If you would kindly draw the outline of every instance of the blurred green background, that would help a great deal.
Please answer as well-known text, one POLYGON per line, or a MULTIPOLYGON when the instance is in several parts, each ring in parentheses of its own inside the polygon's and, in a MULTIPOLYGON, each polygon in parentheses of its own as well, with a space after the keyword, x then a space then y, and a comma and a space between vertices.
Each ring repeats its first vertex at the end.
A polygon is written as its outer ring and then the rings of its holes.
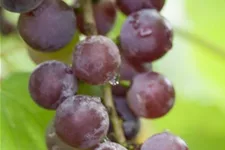
MULTIPOLYGON (((173 24, 175 33, 174 45, 173 50, 160 60, 152 64, 154 69, 166 75, 174 84, 177 92, 176 105, 168 115, 162 118, 155 120, 143 120, 143 126, 138 141, 143 141, 151 135, 158 132, 168 130, 180 136, 187 142, 190 150, 225 150, 225 0, 167 0, 167 4, 161 13, 173 24)), ((0 36, 1 48, 0 58, 1 62, 1 73, 0 77, 1 81, 1 88, 0 92, 1 96, 1 106, 0 110, 1 114, 1 127, 0 132, 1 144, 0 146, 2 150, 45 150, 44 141, 44 131, 48 123, 51 119, 54 113, 42 109, 35 105, 29 96, 27 88, 29 75, 35 66, 28 56, 25 46, 19 36, 15 34, 6 37, 0 36)), ((118 35, 124 19, 123 15, 119 14, 117 22, 114 29, 108 36, 114 38, 118 35)), ((15 24, 18 16, 12 13, 6 12, 7 18, 15 24)))

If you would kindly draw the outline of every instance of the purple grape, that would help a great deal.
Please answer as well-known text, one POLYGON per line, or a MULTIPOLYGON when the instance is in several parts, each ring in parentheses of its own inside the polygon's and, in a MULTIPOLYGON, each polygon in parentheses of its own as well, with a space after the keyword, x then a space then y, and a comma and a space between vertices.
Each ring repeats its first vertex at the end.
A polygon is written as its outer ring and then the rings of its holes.
POLYGON ((53 122, 51 122, 48 127, 46 131, 46 137, 45 135, 46 141, 46 145, 48 150, 79 150, 77 149, 72 147, 63 142, 57 135, 55 132, 55 129, 53 125, 53 122))
POLYGON ((21 14, 19 18, 18 27, 19 32, 24 41, 31 47, 36 50, 44 52, 49 52, 56 51, 65 46, 71 41, 75 34, 76 22, 75 16, 73 10, 67 4, 62 1, 58 0, 45 0, 40 6, 31 12, 21 14))
POLYGON ((30 77, 29 84, 29 91, 31 96, 36 103, 43 107, 47 109, 56 109, 61 102, 67 98, 67 97, 72 96, 76 93, 77 89, 77 82, 76 78, 74 78, 71 68, 63 63, 56 61, 48 61, 39 65, 33 72, 30 77))
POLYGON ((21 13, 28 12, 34 9, 40 5, 44 0, 1 0, 1 6, 6 9, 12 12, 16 12, 21 13))
POLYGON ((57 109, 56 113, 55 126, 57 135, 66 143, 71 146, 79 148, 90 148, 97 145, 101 140, 107 133, 109 125, 109 118, 106 109, 102 103, 101 104, 100 98, 96 97, 85 96, 81 95, 77 95, 69 98, 62 103, 57 109))
POLYGON ((127 94, 127 97, 128 103, 130 107, 137 116, 148 118, 158 118, 168 113, 173 106, 175 98, 175 92, 173 86, 169 80, 163 76, 157 73, 153 72, 146 72, 148 73, 143 73, 138 75, 133 79, 133 83, 127 94))
POLYGON ((150 9, 154 8, 158 10, 159 12, 162 9, 165 3, 165 0, 116 0, 117 4, 117 5, 120 9, 121 11, 127 15, 128 15, 135 12, 145 8, 150 8, 150 9))
POLYGON ((167 132, 165 132, 158 134, 154 135, 150 138, 145 141, 141 148, 141 150, 188 150, 188 148, 185 142, 179 137, 167 132))
MULTIPOLYGON (((141 65, 139 66, 135 66, 130 63, 124 58, 122 56, 122 60, 119 71, 120 79, 121 80, 123 80, 132 81, 133 77, 138 74, 142 72, 146 72, 147 70, 147 68, 141 65)), ((120 84, 113 86, 112 89, 112 93, 117 96, 125 96, 129 88, 129 87, 130 86, 126 87, 120 84)))
MULTIPOLYGON (((116 20, 116 9, 114 3, 110 0, 99 0, 93 4, 93 8, 94 18, 96 23, 96 27, 98 32, 98 34, 104 35, 108 33, 112 28, 116 20)), ((86 34, 84 22, 83 15, 83 11, 78 12, 80 11, 76 12, 77 20, 77 26, 81 33, 86 34)))
POLYGON ((99 145, 99 146, 93 150, 128 150, 126 148, 119 144, 112 142, 105 142, 100 144, 99 145))
POLYGON ((77 45, 75 52, 74 50, 73 59, 73 70, 76 76, 80 79, 90 84, 98 85, 99 84, 103 84, 110 81, 117 75, 117 71, 121 62, 120 54, 118 49, 116 45, 108 38, 103 36, 91 36, 82 41, 81 43, 77 45))
POLYGON ((172 28, 168 22, 155 10, 147 9, 145 9, 134 13, 129 16, 123 25, 120 35, 120 41, 124 56, 131 62, 135 64, 141 64, 147 62, 151 62, 160 58, 163 56, 171 49, 172 45, 173 34, 172 33, 172 28))
POLYGON ((138 117, 133 113, 129 107, 125 98, 124 97, 120 97, 114 96, 114 100, 116 108, 118 114, 121 118, 123 121, 123 125, 124 133, 126 137, 127 140, 131 140, 134 139, 137 135, 140 129, 140 121, 138 117))

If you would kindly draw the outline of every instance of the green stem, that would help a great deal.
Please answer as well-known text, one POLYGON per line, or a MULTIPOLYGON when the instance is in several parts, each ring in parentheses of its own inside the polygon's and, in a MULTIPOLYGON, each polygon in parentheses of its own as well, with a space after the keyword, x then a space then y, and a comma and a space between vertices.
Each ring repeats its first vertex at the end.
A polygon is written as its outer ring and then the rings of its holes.
POLYGON ((110 119, 113 127, 114 135, 118 143, 123 144, 125 144, 126 139, 125 138, 122 126, 122 122, 117 113, 114 103, 111 90, 111 86, 110 84, 106 84, 104 87, 104 103, 107 108, 109 112, 110 119))
MULTIPOLYGON (((108 110, 109 111, 109 115, 113 128, 114 133, 118 143, 123 144, 125 144, 126 140, 124 134, 122 126, 122 122, 120 118, 117 113, 114 103, 112 95, 111 85, 110 84, 106 84, 103 89, 104 93, 104 97, 103 102, 108 110)), ((81 3, 84 16, 85 28, 87 35, 97 35, 97 33, 96 24, 93 16, 92 1, 93 0, 80 0, 81 3)))

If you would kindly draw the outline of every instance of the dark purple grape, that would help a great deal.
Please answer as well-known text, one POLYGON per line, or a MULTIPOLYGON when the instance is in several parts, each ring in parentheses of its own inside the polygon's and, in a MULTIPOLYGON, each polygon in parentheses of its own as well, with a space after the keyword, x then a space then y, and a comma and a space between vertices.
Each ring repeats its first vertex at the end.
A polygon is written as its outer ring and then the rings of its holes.
POLYGON ((16 12, 21 13, 28 12, 34 9, 40 5, 44 0, 1 0, 1 6, 6 9, 12 12, 16 12))
POLYGON ((127 140, 131 140, 135 138, 137 135, 140 129, 140 121, 138 117, 133 113, 129 107, 125 98, 123 97, 118 97, 114 96, 114 100, 117 112, 120 117, 123 121, 123 127, 124 133, 126 137, 127 140))
POLYGON ((175 92, 172 84, 168 79, 161 75, 157 73, 153 72, 146 72, 148 73, 143 73, 136 76, 133 80, 133 81, 132 85, 127 94, 127 97, 128 103, 130 107, 137 116, 148 118, 157 118, 163 116, 168 113, 173 106, 175 98, 175 92))
POLYGON ((33 72, 30 77, 29 84, 29 91, 31 96, 36 103, 43 107, 47 109, 56 109, 61 102, 67 98, 67 97, 72 96, 76 93, 77 89, 77 81, 72 72, 71 68, 65 64, 57 61, 48 61, 39 65, 33 72))
MULTIPOLYGON (((142 72, 146 72, 148 69, 142 65, 138 66, 135 66, 131 64, 123 57, 122 58, 122 59, 119 71, 120 77, 121 82, 123 80, 131 81, 135 75, 136 75, 142 72)), ((113 86, 112 89, 112 93, 117 96, 125 96, 129 88, 129 86, 127 86, 127 87, 120 84, 113 86)), ((150 68, 149 70, 151 70, 150 68)))
POLYGON ((96 97, 85 96, 81 95, 77 95, 69 98, 62 103, 57 109, 56 113, 55 126, 57 135, 66 143, 74 147, 81 148, 90 148, 97 145, 101 140, 107 133, 109 125, 109 118, 106 109, 102 103, 101 104, 100 98, 96 97))
POLYGON ((31 47, 36 50, 44 52, 49 52, 56 51, 65 46, 71 41, 75 34, 76 22, 75 16, 73 10, 67 4, 60 0, 45 0, 39 7, 31 12, 21 14, 19 18, 18 27, 19 32, 24 41, 31 47))
POLYGON ((105 142, 100 144, 99 145, 99 146, 93 150, 128 150, 126 148, 119 144, 112 142, 105 142))
POLYGON ((147 62, 151 62, 160 58, 166 54, 168 50, 170 50, 172 46, 172 38, 173 40, 172 28, 168 22, 155 10, 148 9, 144 9, 144 10, 139 11, 132 14, 128 17, 123 26, 121 31, 120 38, 121 47, 123 51, 124 56, 131 62, 135 64, 139 64, 147 62))
POLYGON ((90 84, 96 84, 94 85, 103 84, 112 80, 117 75, 117 71, 121 62, 119 51, 117 47, 109 38, 102 36, 92 36, 87 38, 77 45, 75 52, 74 50, 73 59, 73 70, 76 76, 80 79, 90 84))
POLYGON ((159 12, 162 9, 165 3, 165 0, 116 0, 117 4, 117 5, 120 9, 121 11, 127 15, 128 15, 134 12, 138 11, 142 9, 148 8, 152 9, 153 8, 158 10, 159 12))
POLYGON ((141 150, 188 150, 187 144, 184 141, 184 140, 179 137, 167 132, 165 132, 158 134, 154 135, 150 138, 145 141, 141 148, 141 150))
POLYGON ((48 150, 79 150, 77 149, 72 147, 63 142, 57 135, 55 132, 55 128, 54 127, 53 122, 51 122, 48 127, 46 131, 46 145, 48 150))
MULTIPOLYGON (((93 11, 96 24, 96 29, 97 27, 98 34, 104 35, 108 33, 112 28, 115 22, 116 18, 116 9, 114 3, 110 0, 99 0, 93 4, 93 11)), ((77 26, 81 33, 86 34, 83 16, 83 11, 78 11, 77 13, 76 11, 77 21, 77 26)))

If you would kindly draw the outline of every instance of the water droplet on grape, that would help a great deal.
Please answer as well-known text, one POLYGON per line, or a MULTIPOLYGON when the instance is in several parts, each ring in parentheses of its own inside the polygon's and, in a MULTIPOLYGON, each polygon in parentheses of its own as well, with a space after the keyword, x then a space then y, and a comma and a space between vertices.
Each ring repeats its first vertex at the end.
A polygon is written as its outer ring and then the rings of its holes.
POLYGON ((115 86, 119 84, 119 78, 120 78, 119 74, 115 75, 109 82, 111 85, 115 86))
POLYGON ((107 142, 111 140, 107 137, 106 137, 102 140, 105 142, 107 142))
POLYGON ((152 35, 152 30, 148 28, 140 28, 138 32, 138 34, 142 37, 146 37, 152 35))

